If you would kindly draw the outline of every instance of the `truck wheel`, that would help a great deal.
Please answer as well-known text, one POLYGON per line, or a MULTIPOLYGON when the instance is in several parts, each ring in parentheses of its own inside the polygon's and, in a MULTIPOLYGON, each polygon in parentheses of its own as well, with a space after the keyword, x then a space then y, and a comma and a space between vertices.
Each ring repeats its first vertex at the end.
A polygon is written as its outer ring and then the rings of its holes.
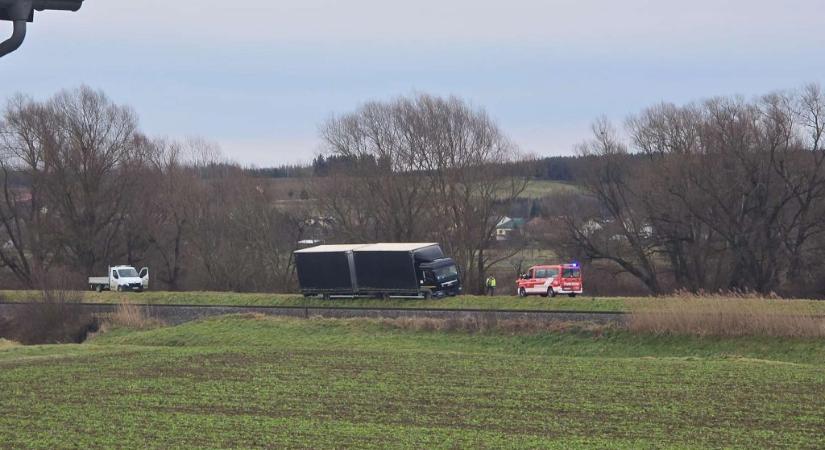
POLYGON ((95 290, 99 293, 103 291, 103 286, 101 285, 97 285, 95 290))
POLYGON ((570 292, 569 297, 574 298, 575 298, 577 294, 575 293, 571 293, 570 292))
POLYGON ((518 296, 521 297, 526 297, 527 295, 525 288, 522 287, 518 289, 518 296))
POLYGON ((432 294, 431 291, 427 290, 422 292, 423 298, 426 300, 428 300, 432 298, 432 294))
POLYGON ((556 297, 556 293, 551 286, 549 289, 548 287, 548 291, 547 295, 549 295, 549 297, 556 297))

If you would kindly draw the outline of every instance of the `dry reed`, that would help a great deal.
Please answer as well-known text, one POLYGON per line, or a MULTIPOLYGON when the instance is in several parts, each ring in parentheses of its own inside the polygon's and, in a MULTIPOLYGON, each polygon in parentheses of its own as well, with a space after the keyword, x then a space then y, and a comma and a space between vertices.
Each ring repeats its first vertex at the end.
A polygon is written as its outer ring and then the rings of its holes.
POLYGON ((717 336, 722 337, 755 336, 815 338, 825 337, 825 317, 813 314, 809 311, 798 306, 789 300, 776 300, 743 295, 735 297, 722 296, 681 295, 677 297, 661 298, 659 302, 632 311, 627 325, 630 331, 640 333, 651 333, 659 335, 717 336))
POLYGON ((107 318, 107 325, 126 328, 142 330, 157 327, 164 324, 158 319, 153 318, 146 314, 142 307, 136 305, 128 301, 122 301, 111 314, 107 318))
POLYGON ((0 339, 0 350, 2 350, 20 345, 20 344, 14 341, 8 340, 1 338, 0 339))

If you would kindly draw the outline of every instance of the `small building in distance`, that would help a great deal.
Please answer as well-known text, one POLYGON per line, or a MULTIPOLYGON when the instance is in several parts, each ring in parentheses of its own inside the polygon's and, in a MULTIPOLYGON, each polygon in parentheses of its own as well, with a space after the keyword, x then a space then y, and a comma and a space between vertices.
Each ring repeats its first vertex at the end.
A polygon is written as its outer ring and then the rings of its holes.
POLYGON ((513 218, 505 216, 499 222, 496 226, 495 232, 497 241, 505 241, 511 239, 516 234, 520 233, 526 223, 526 219, 522 218, 513 218))

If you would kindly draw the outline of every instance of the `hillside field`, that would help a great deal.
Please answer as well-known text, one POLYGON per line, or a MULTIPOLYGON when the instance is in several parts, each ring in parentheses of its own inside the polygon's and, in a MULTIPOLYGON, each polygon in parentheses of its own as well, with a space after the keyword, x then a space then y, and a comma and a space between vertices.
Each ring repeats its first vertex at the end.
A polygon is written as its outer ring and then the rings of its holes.
POLYGON ((614 329, 526 334, 410 331, 391 321, 265 318, 258 316, 230 316, 142 332, 115 330, 80 345, 0 348, 0 448, 108 447, 445 448, 463 447, 503 448, 777 447, 825 447, 825 345, 818 340, 659 338, 633 335, 614 329))
POLYGON ((572 193, 581 191, 581 188, 575 184, 557 181, 547 180, 530 180, 525 189, 520 196, 522 198, 539 199, 562 193, 572 193))

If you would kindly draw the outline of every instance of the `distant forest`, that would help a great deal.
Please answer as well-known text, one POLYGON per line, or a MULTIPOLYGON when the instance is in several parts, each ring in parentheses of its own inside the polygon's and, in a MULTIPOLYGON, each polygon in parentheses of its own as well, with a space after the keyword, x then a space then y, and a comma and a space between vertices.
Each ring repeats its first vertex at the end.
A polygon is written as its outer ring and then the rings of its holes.
MULTIPOLYGON (((255 177, 265 178, 324 177, 336 170, 351 166, 353 162, 350 158, 334 155, 325 156, 321 155, 314 158, 311 165, 283 165, 266 168, 246 168, 248 174, 255 177)), ((546 180, 576 183, 579 176, 591 161, 593 157, 571 156, 546 157, 530 162, 528 172, 531 178, 537 180, 546 180)), ((639 159, 644 158, 640 154, 639 159)))

